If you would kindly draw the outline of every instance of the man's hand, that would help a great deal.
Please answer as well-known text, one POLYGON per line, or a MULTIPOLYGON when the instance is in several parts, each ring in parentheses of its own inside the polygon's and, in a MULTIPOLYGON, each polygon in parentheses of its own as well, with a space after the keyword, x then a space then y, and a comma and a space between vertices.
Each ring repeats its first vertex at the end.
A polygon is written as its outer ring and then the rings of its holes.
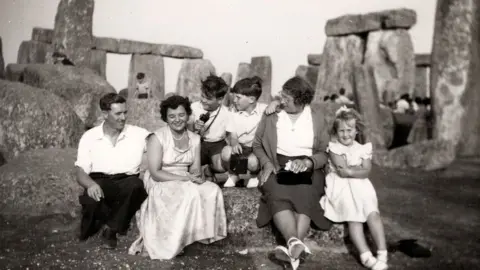
POLYGON ((232 154, 242 154, 243 152, 243 150, 240 144, 238 143, 232 146, 232 154))
POLYGON ((99 201, 104 197, 103 191, 99 185, 95 183, 89 187, 88 186, 87 192, 88 196, 92 198, 96 201, 98 202, 99 201))
POLYGON ((194 127, 195 131, 203 132, 202 131, 205 125, 205 122, 204 122, 200 120, 196 120, 194 123, 194 127))
POLYGON ((277 109, 280 105, 280 101, 276 100, 273 101, 269 104, 265 110, 265 114, 268 115, 275 113, 277 109))
POLYGON ((269 177, 272 173, 276 173, 276 171, 274 165, 270 162, 269 162, 262 168, 262 172, 261 174, 262 176, 260 180, 259 178, 259 186, 261 186, 267 181, 269 177))

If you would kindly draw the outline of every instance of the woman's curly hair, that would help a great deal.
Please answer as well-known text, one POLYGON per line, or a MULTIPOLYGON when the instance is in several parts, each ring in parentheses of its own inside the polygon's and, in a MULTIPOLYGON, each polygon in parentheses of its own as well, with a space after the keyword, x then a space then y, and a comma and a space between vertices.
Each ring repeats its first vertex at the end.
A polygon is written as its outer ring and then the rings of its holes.
POLYGON ((314 95, 314 91, 312 87, 309 83, 299 76, 295 76, 285 82, 282 88, 284 92, 292 97, 295 105, 308 105, 312 102, 314 95))
POLYGON ((192 114, 191 104, 188 98, 187 97, 183 97, 179 95, 172 95, 166 99, 161 102, 160 107, 160 111, 161 119, 165 122, 167 122, 167 113, 168 109, 172 109, 174 110, 178 108, 179 106, 183 106, 188 116, 192 114))

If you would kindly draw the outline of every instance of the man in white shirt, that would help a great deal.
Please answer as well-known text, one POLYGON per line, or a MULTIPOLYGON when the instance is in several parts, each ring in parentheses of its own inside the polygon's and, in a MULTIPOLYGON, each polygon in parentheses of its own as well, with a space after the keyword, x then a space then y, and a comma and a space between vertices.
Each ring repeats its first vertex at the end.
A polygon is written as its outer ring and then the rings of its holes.
POLYGON ((224 147, 222 153, 222 160, 225 166, 229 171, 229 176, 223 187, 234 187, 239 179, 238 171, 237 173, 234 168, 230 168, 230 164, 232 156, 236 156, 240 159, 246 160, 247 164, 246 169, 252 176, 248 181, 247 188, 253 188, 258 186, 258 180, 255 175, 260 169, 258 158, 253 153, 252 144, 257 127, 268 105, 257 102, 262 93, 261 79, 257 77, 243 79, 237 82, 232 90, 234 97, 233 102, 237 111, 232 114, 232 119, 228 123, 226 131, 229 135, 230 144, 224 147))
POLYGON ((346 94, 346 90, 343 88, 342 87, 339 91, 339 95, 337 99, 336 98, 336 103, 338 103, 344 105, 352 105, 353 103, 353 101, 348 98, 345 94, 346 94))
POLYGON ((409 96, 408 94, 403 94, 400 98, 396 103, 396 109, 393 111, 396 113, 403 113, 401 114, 407 113, 410 109, 410 103, 408 102, 409 96))
POLYGON ((202 83, 201 92, 201 100, 191 104, 192 111, 191 122, 189 125, 189 129, 197 133, 201 136, 201 163, 203 167, 205 164, 204 171, 207 177, 212 173, 222 173, 226 171, 222 163, 221 156, 221 151, 226 145, 226 128, 229 121, 231 121, 231 112, 223 104, 223 100, 227 92, 229 87, 221 77, 210 75, 202 83))
POLYGON ((121 96, 115 93, 108 93, 99 100, 104 119, 103 123, 85 132, 80 140, 77 157, 75 164, 77 173, 78 183, 85 188, 84 194, 79 197, 82 208, 82 215, 80 239, 84 240, 98 231, 102 225, 106 225, 103 235, 105 248, 115 248, 117 244, 117 233, 123 234, 127 232, 131 219, 148 195, 144 188, 143 182, 139 177, 139 170, 145 149, 145 140, 149 132, 142 128, 125 124, 127 111, 126 106, 126 100, 121 96))

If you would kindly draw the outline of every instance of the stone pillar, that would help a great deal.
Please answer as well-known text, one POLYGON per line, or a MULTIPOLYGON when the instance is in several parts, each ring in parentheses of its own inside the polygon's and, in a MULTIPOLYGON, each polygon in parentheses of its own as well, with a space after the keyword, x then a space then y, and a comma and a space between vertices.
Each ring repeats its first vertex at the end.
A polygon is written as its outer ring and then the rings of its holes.
POLYGON ((97 72, 102 78, 106 79, 106 71, 107 55, 106 51, 97 50, 93 50, 91 51, 90 64, 90 68, 97 72))
POLYGON ((55 18, 53 40, 54 52, 64 53, 76 66, 90 67, 90 51, 93 45, 93 38, 92 31, 94 4, 94 0, 60 0, 55 18))
POLYGON ((220 76, 226 83, 229 87, 229 88, 222 104, 228 107, 233 104, 233 96, 229 93, 231 93, 231 88, 233 87, 232 83, 233 77, 231 73, 222 73, 220 76))
POLYGON ((31 40, 33 41, 44 42, 42 43, 52 44, 54 31, 51 29, 42 28, 38 27, 34 27, 32 31, 32 35, 31 40))
POLYGON ((198 59, 188 60, 187 59, 183 61, 182 66, 179 72, 177 84, 176 89, 177 94, 187 97, 193 102, 199 100, 201 95, 201 81, 205 80, 210 74, 215 75, 216 73, 215 68, 210 60, 204 59, 198 59))
POLYGON ((17 64, 47 63, 47 55, 52 53, 53 49, 52 45, 46 43, 34 41, 23 41, 20 46, 17 57, 17 64))
POLYGON ((244 63, 242 62, 241 64, 240 62, 237 70, 237 74, 236 77, 235 82, 237 82, 245 78, 253 76, 252 75, 252 68, 250 63, 244 63))
POLYGON ((4 79, 5 77, 5 65, 3 56, 2 41, 1 36, 0 38, 0 79, 4 79))
POLYGON ((233 78, 232 74, 227 72, 228 73, 222 73, 220 76, 226 83, 229 87, 232 87, 232 82, 233 78))
POLYGON ((473 0, 437 0, 431 70, 431 93, 435 119, 434 138, 446 141, 457 146, 457 156, 477 156, 480 152, 480 106, 480 56, 479 52, 480 38, 478 34, 480 23, 480 2, 473 0))
POLYGON ((164 61, 162 56, 150 55, 134 54, 131 58, 130 66, 129 79, 129 91, 128 96, 133 98, 135 93, 137 78, 136 80, 137 73, 145 73, 147 80, 150 80, 150 87, 153 97, 160 100, 164 98, 165 91, 164 66, 164 61))
POLYGON ((262 56, 260 57, 252 57, 251 62, 252 71, 252 75, 260 77, 262 80, 262 93, 259 99, 259 102, 266 103, 270 103, 271 99, 271 95, 272 71, 272 64, 270 56, 262 56))
POLYGON ((428 77, 428 67, 422 66, 416 66, 415 71, 415 84, 414 97, 421 97, 423 98, 429 96, 428 93, 427 83, 428 77))
POLYGON ((307 59, 308 65, 316 66, 320 66, 322 62, 322 54, 308 54, 307 59))
POLYGON ((310 66, 300 65, 296 70, 295 75, 300 77, 306 80, 311 85, 313 89, 315 89, 316 83, 316 81, 318 77, 319 67, 317 66, 310 66))

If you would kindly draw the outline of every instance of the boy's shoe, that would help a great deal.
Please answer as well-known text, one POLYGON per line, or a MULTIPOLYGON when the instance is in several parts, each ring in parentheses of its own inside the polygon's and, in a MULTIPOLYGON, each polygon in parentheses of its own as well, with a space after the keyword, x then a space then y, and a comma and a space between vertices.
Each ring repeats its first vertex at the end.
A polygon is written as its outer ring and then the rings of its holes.
POLYGON ((259 181, 257 177, 253 177, 249 179, 246 187, 249 188, 254 188, 258 187, 259 183, 259 181))
POLYGON ((102 236, 103 240, 104 243, 103 243, 102 247, 106 249, 115 249, 117 246, 117 232, 107 227, 103 232, 102 236))
POLYGON ((227 187, 225 188, 231 187, 235 187, 237 182, 238 182, 239 178, 239 177, 235 175, 230 175, 230 173, 226 182, 225 182, 223 187, 227 187))

